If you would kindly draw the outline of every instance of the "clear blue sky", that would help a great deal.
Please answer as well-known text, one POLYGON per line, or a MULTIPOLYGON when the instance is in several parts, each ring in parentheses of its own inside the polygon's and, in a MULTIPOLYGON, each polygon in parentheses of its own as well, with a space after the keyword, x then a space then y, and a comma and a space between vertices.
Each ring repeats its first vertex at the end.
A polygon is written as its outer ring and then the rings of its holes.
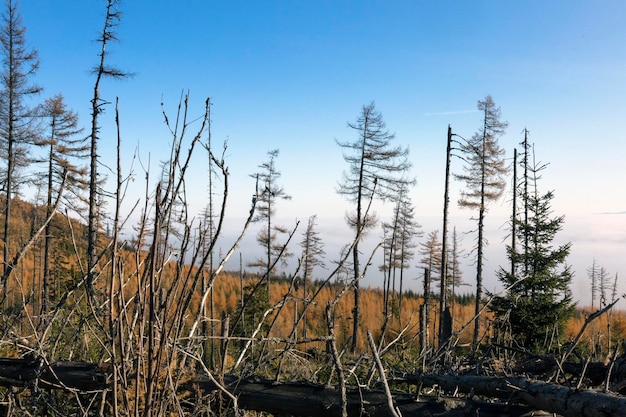
MULTIPOLYGON (((626 213, 625 182, 626 128, 623 122, 626 109, 626 1, 505 1, 294 1, 130 0, 121 2, 123 16, 118 32, 121 43, 110 46, 110 63, 137 75, 126 81, 108 81, 102 85, 102 95, 112 102, 119 96, 125 155, 138 151, 144 164, 150 155, 152 171, 158 172, 158 160, 165 159, 170 138, 161 118, 161 101, 173 112, 182 91, 190 91, 193 114, 200 115, 205 97, 212 97, 213 141, 229 140, 227 158, 234 186, 230 210, 233 228, 248 209, 253 186, 250 176, 265 159, 267 150, 280 149, 277 167, 282 173, 281 182, 294 200, 280 204, 277 212, 287 226, 317 213, 322 238, 328 241, 328 261, 337 257, 329 248, 349 241, 342 217, 349 207, 334 191, 345 165, 335 141, 355 138, 345 123, 356 118, 362 105, 374 100, 400 145, 410 146, 413 171, 418 183, 412 194, 417 217, 425 232, 440 228, 446 132, 449 123, 457 134, 468 137, 481 125, 475 102, 491 94, 510 126, 501 143, 510 157, 528 127, 539 160, 550 163, 541 185, 546 190, 555 190, 554 215, 566 215, 566 226, 559 239, 574 242, 570 261, 576 273, 573 291, 585 304, 589 286, 586 271, 594 258, 612 274, 626 274, 626 213)), ((42 1, 22 0, 20 4, 29 43, 40 52, 41 67, 35 78, 44 88, 43 98, 62 93, 87 127, 94 79, 89 70, 96 64, 98 47, 94 41, 102 27, 106 2, 78 0, 42 1)), ((507 201, 492 205, 487 220, 490 236, 488 277, 503 259, 507 201)), ((204 161, 198 158, 191 199, 199 211, 206 202, 204 161)), ((102 162, 113 165, 112 106, 104 120, 102 162)), ((471 230, 469 211, 460 211, 452 204, 453 223, 463 232, 471 230)), ((468 252, 474 237, 467 235, 462 240, 468 252)), ((378 208, 379 217, 386 218, 391 207, 378 208)), ((465 280, 473 284, 472 268, 468 265, 465 280)), ((498 284, 487 277, 487 286, 494 290, 498 284)), ((369 239, 376 240, 381 233, 372 232, 369 239)), ((255 249, 251 234, 250 252, 255 249)))

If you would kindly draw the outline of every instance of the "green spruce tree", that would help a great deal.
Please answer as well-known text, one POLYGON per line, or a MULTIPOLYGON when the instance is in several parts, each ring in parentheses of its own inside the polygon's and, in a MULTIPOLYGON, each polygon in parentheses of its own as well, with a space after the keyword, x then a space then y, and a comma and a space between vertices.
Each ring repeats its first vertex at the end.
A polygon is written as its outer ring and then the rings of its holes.
POLYGON ((534 162, 527 168, 529 186, 529 192, 521 191, 516 195, 521 201, 528 216, 523 219, 513 218, 518 240, 525 243, 518 248, 507 247, 508 257, 515 266, 514 270, 501 268, 498 274, 500 280, 505 286, 510 288, 506 295, 495 299, 491 308, 501 322, 505 322, 510 332, 510 339, 519 345, 536 352, 550 350, 552 342, 556 341, 562 333, 565 324, 572 315, 575 307, 569 287, 573 277, 572 271, 566 263, 571 247, 570 242, 555 247, 554 243, 557 233, 563 229, 564 216, 554 216, 551 207, 551 202, 555 194, 551 191, 540 194, 538 184, 540 173, 546 166, 534 162))

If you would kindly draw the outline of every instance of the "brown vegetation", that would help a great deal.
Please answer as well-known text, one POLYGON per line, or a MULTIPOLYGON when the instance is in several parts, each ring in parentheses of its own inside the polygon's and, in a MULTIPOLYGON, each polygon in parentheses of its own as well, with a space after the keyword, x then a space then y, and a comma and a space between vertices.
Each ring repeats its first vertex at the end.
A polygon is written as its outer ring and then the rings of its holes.
MULTIPOLYGON (((161 362, 153 370, 152 382, 131 378, 126 381, 126 407, 144 409, 146 398, 128 396, 149 388, 164 389, 174 374, 180 387, 192 381, 197 372, 234 372, 240 376, 261 375, 274 379, 304 379, 323 384, 336 381, 327 352, 329 342, 334 343, 342 353, 351 341, 353 293, 346 290, 348 283, 342 281, 302 283, 300 279, 272 278, 269 283, 271 299, 264 302, 260 294, 247 299, 252 289, 265 282, 263 276, 226 272, 215 276, 212 285, 212 313, 200 314, 203 295, 199 287, 191 287, 189 279, 203 271, 188 264, 165 259, 158 272, 156 300, 167 308, 160 313, 158 320, 169 324, 154 335, 160 340, 162 331, 188 333, 200 320, 213 324, 211 334, 205 331, 196 335, 205 342, 204 365, 180 372, 194 358, 201 359, 202 351, 178 351, 174 345, 164 345, 163 357, 153 356, 153 360, 161 362), (326 313, 329 305, 333 305, 332 318, 335 339, 330 338, 326 313), (305 307, 307 319, 302 321, 305 307), (242 300, 245 307, 241 316, 242 300)), ((43 312, 40 287, 42 272, 37 247, 23 257, 6 287, 4 326, 6 336, 0 346, 2 354, 5 358, 42 357, 45 363, 67 360, 79 360, 106 365, 101 337, 102 332, 89 323, 94 306, 90 306, 81 285, 84 279, 78 255, 85 252, 84 225, 57 212, 52 221, 55 238, 53 246, 53 282, 48 313, 43 312)), ((442 370, 442 363, 425 359, 433 356, 438 344, 437 336, 438 314, 432 314, 429 326, 427 352, 420 351, 420 310, 424 301, 421 295, 408 292, 403 295, 402 310, 398 310, 398 294, 390 294, 389 317, 384 317, 384 292, 377 288, 364 288, 361 292, 362 314, 357 357, 340 354, 359 374, 356 378, 366 378, 369 371, 358 364, 370 349, 365 343, 369 331, 385 356, 385 362, 397 372, 412 372, 418 369, 442 370)), ((626 314, 621 310, 609 311, 590 322, 563 370, 569 373, 582 372, 575 364, 591 361, 586 375, 599 383, 605 380, 607 368, 593 365, 594 361, 611 363, 626 334, 626 314)), ((119 252, 118 302, 113 306, 112 315, 127 324, 120 327, 125 333, 123 340, 131 341, 140 336, 143 326, 126 327, 140 316, 128 313, 147 307, 141 299, 149 293, 144 278, 149 266, 150 248, 139 250, 125 244, 119 252)), ((469 354, 472 339, 473 299, 470 295, 449 299, 455 337, 455 355, 469 354)), ((533 374, 537 368, 545 375, 546 369, 555 369, 560 352, 554 352, 556 360, 508 350, 509 365, 493 356, 486 363, 493 372, 505 372, 515 364, 518 373, 533 374)), ((11 227, 19 238, 13 242, 25 241, 40 210, 17 199, 11 227)), ((580 308, 566 327, 561 353, 568 349, 567 343, 574 340, 591 312, 580 308)), ((486 310, 481 330, 483 347, 493 346, 493 319, 486 310)), ((96 294, 107 294, 107 280, 95 280, 96 294)), ((458 362, 454 366, 457 373, 471 364, 458 362)), ((54 369, 67 369, 61 364, 46 371, 45 375, 54 374, 54 369)), ((437 312, 437 300, 431 299, 431 312, 437 312)), ((101 371, 109 375, 115 368, 104 366, 101 371)), ((105 272, 110 265, 103 258, 102 268, 105 272)), ((141 349, 138 343, 130 350, 141 349)))
MULTIPOLYGON (((0 415, 104 416, 239 415, 241 407, 265 407, 250 399, 269 385, 278 391, 295 381, 307 381, 307 395, 329 386, 333 413, 340 415, 399 415, 399 410, 416 409, 414 398, 428 397, 437 401, 445 394, 473 415, 474 395, 500 398, 505 391, 507 402, 551 411, 572 416, 595 416, 552 400, 556 397, 584 397, 586 410, 612 397, 611 404, 623 405, 623 397, 580 390, 599 387, 617 394, 626 390, 626 356, 619 355, 626 328, 624 314, 609 310, 579 314, 571 320, 564 335, 556 324, 542 353, 516 344, 505 318, 492 316, 478 286, 476 297, 442 297, 442 306, 426 280, 423 295, 396 292, 394 274, 408 268, 416 223, 409 227, 413 205, 384 186, 403 184, 369 173, 368 186, 359 191, 353 240, 325 276, 314 282, 307 265, 280 278, 273 276, 274 266, 285 259, 296 230, 277 226, 271 221, 273 202, 282 189, 271 184, 278 174, 270 163, 269 177, 258 176, 249 211, 235 242, 223 255, 216 250, 225 218, 230 184, 224 153, 218 156, 210 141, 210 101, 206 99, 201 117, 189 116, 189 97, 182 96, 174 115, 163 114, 164 124, 171 137, 170 159, 162 162, 155 182, 146 167, 144 196, 135 205, 137 220, 131 225, 121 210, 126 187, 136 173, 123 174, 120 159, 121 128, 116 106, 117 157, 112 192, 104 192, 98 168, 99 115, 109 103, 100 95, 100 77, 123 77, 127 74, 108 65, 108 49, 121 14, 116 0, 107 1, 92 103, 90 173, 73 184, 77 202, 89 202, 88 210, 70 206, 87 222, 71 219, 63 208, 68 177, 85 175, 80 168, 69 174, 69 165, 63 163, 55 181, 48 181, 46 203, 29 204, 17 198, 8 176, 0 206, 3 211, 2 283, 0 293, 0 415), (395 231, 380 246, 387 256, 385 289, 359 287, 373 259, 360 259, 359 243, 367 229, 374 224, 369 208, 377 193, 399 201, 395 224, 405 223, 405 237, 395 231), (254 220, 267 220, 266 229, 256 239, 267 250, 256 276, 223 271, 254 220), (209 206, 202 218, 189 210, 187 174, 192 156, 200 151, 208 162, 210 175, 209 206), (468 385, 468 379, 485 387, 494 390, 480 390, 468 385), (132 233, 131 242, 122 242, 121 233, 132 233), (426 387, 437 385, 442 391, 435 394, 426 387), (103 202, 112 206, 111 213, 105 215, 103 202), (279 242, 272 237, 278 233, 287 240, 279 242), (457 387, 468 394, 458 397, 457 387), (81 194, 88 184, 89 196, 81 194)), ((405 174, 407 152, 398 147, 399 164, 386 165, 387 171, 405 174)), ((380 169, 380 150, 375 146, 362 155, 380 169)), ((350 190, 363 185, 360 174, 350 180, 350 190)), ((4 155, 8 166, 27 159, 11 160, 11 151, 4 155)), ((303 413, 297 407, 278 410, 287 414, 303 413)), ((448 412, 447 405, 438 404, 429 411, 448 412)), ((3 30, 24 34, 19 24, 3 30)), ((31 114, 23 114, 20 126, 28 125, 31 114)), ((605 415, 620 415, 612 405, 605 415)), ((80 159, 77 155, 62 154, 69 159, 80 159)))

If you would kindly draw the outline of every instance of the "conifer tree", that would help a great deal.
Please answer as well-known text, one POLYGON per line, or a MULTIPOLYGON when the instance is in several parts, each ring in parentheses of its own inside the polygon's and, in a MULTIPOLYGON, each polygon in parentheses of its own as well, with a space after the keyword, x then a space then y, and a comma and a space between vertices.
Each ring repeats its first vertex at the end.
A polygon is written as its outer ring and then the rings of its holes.
POLYGON ((591 309, 593 310, 595 307, 595 301, 597 297, 598 289, 598 273, 599 273, 595 258, 593 258, 592 266, 587 269, 587 273, 590 280, 591 309))
POLYGON ((448 277, 446 281, 450 295, 454 298, 456 294, 456 290, 461 286, 468 285, 463 280, 463 273, 459 259, 463 251, 460 247, 456 226, 453 230, 452 241, 452 245, 449 256, 447 257, 448 263, 447 271, 448 277))
POLYGON ((375 215, 366 212, 367 202, 373 198, 385 200, 394 194, 394 190, 398 190, 402 183, 413 182, 406 180, 404 174, 409 170, 411 165, 408 161, 408 148, 392 147, 392 141, 396 136, 387 130, 381 112, 377 111, 373 102, 364 106, 355 123, 348 123, 348 126, 356 132, 357 138, 351 142, 336 142, 342 148, 344 160, 350 165, 348 171, 344 173, 343 179, 339 184, 337 192, 356 205, 354 212, 347 215, 347 222, 353 229, 355 233, 355 242, 352 248, 352 256, 354 291, 353 326, 351 348, 354 353, 358 344, 358 333, 360 316, 359 307, 360 300, 359 285, 360 276, 362 272, 359 260, 359 244, 365 231, 372 228, 376 223, 375 215))
POLYGON ((269 295, 269 283, 273 270, 273 266, 276 262, 278 257, 282 255, 282 260, 291 255, 286 249, 283 243, 279 241, 278 235, 289 233, 285 227, 274 224, 276 205, 279 200, 288 200, 292 197, 286 193, 283 187, 278 184, 278 180, 281 175, 276 166, 276 159, 279 153, 279 149, 275 149, 268 152, 269 160, 263 163, 258 167, 262 169, 258 173, 252 176, 259 181, 260 191, 257 195, 257 213, 254 219, 257 222, 264 222, 264 227, 257 233, 257 241, 262 247, 264 251, 264 255, 249 263, 249 266, 257 267, 261 269, 267 281, 267 291, 269 295))
POLYGON ((82 193, 88 188, 87 170, 86 163, 89 148, 86 137, 78 135, 84 131, 78 127, 78 114, 67 108, 63 96, 59 94, 51 98, 46 99, 40 110, 40 116, 45 120, 44 135, 34 143, 44 151, 45 155, 42 160, 47 163, 47 169, 45 175, 47 186, 46 196, 49 206, 53 198, 55 191, 62 180, 61 176, 64 170, 68 170, 68 177, 65 186, 66 192, 63 197, 66 206, 77 213, 83 213, 82 203, 86 203, 86 196, 82 193))
POLYGON ((478 216, 474 218, 477 222, 476 257, 476 287, 475 314, 473 344, 477 345, 479 341, 480 321, 479 314, 482 308, 484 247, 487 243, 484 234, 484 226, 488 203, 499 199, 504 191, 505 183, 503 177, 507 172, 504 159, 504 150, 498 145, 498 140, 504 133, 509 123, 500 120, 500 108, 496 106, 491 96, 487 96, 484 101, 478 101, 478 108, 483 114, 483 124, 477 133, 468 141, 461 145, 461 150, 467 163, 464 167, 464 174, 455 175, 456 179, 460 180, 466 184, 466 189, 462 192, 459 201, 460 207, 478 210, 478 216))
POLYGON ((399 273, 398 282, 399 286, 398 291, 398 310, 401 311, 402 305, 404 274, 405 269, 409 268, 410 261, 414 258, 416 245, 413 240, 422 235, 421 226, 415 219, 414 209, 408 191, 408 184, 402 184, 395 199, 396 203, 394 209, 394 214, 391 222, 387 222, 383 223, 383 230, 386 236, 383 246, 385 250, 385 260, 384 264, 380 269, 386 274, 385 307, 388 303, 389 293, 389 287, 391 287, 392 295, 392 299, 396 288, 396 274, 399 273))
MULTIPOLYGON (((325 267, 325 263, 323 259, 325 253, 322 240, 319 236, 319 233, 316 229, 316 225, 317 215, 311 215, 308 220, 307 227, 303 235, 300 245, 302 249, 302 268, 303 274, 302 278, 303 294, 303 298, 308 304, 308 287, 309 281, 313 279, 313 271, 316 266, 325 267)), ((303 323, 303 337, 307 338, 307 315, 305 313, 302 319, 303 323)))
POLYGON ((16 1, 8 0, 0 28, 0 53, 2 57, 2 68, 0 72, 0 136, 1 156, 4 161, 2 184, 5 199, 4 214, 4 228, 2 233, 4 256, 4 269, 10 256, 10 250, 12 243, 9 227, 11 219, 12 199, 21 184, 20 175, 20 170, 29 164, 29 150, 36 128, 34 121, 35 113, 27 104, 26 99, 40 92, 42 88, 31 82, 32 77, 39 68, 39 60, 37 50, 27 48, 26 39, 26 28, 23 24, 16 1))
POLYGON ((529 242, 527 247, 514 249, 509 245, 507 249, 509 260, 514 260, 515 272, 501 268, 498 275, 505 287, 511 287, 505 296, 496 298, 491 308, 500 319, 508 318, 512 339, 525 348, 535 350, 547 350, 550 346, 546 341, 552 340, 552 334, 562 335, 563 327, 574 311, 574 305, 569 287, 573 276, 566 260, 571 248, 571 242, 554 247, 554 243, 557 233, 563 228, 564 216, 553 217, 551 204, 555 194, 551 191, 541 194, 538 186, 539 172, 547 166, 533 163, 527 169, 530 195, 522 195, 522 201, 528 214, 528 220, 513 218, 520 242, 529 242))
POLYGON ((300 245, 302 249, 302 261, 303 279, 306 286, 306 281, 312 279, 313 275, 313 269, 317 266, 324 267, 325 265, 323 258, 325 253, 322 240, 319 236, 319 232, 316 230, 317 222, 317 216, 313 214, 308 220, 307 227, 303 235, 300 245))
MULTIPOLYGON (((66 107, 62 94, 46 100, 42 108, 43 116, 47 121, 46 135, 35 144, 46 150, 46 156, 43 160, 47 162, 46 183, 46 219, 52 215, 53 201, 62 196, 54 195, 63 183, 66 191, 62 197, 67 205, 77 211, 80 203, 85 197, 81 194, 88 186, 86 166, 80 166, 80 161, 88 158, 88 148, 85 136, 77 136, 83 131, 78 126, 78 115, 66 107)), ((42 294, 42 313, 44 316, 47 310, 50 279, 50 248, 53 235, 51 229, 52 225, 48 223, 46 227, 44 242, 44 253, 42 294)))
POLYGON ((422 315, 423 313, 423 334, 422 349, 428 344, 429 338, 429 331, 428 326, 430 322, 430 315, 431 299, 433 298, 432 285, 433 281, 440 281, 439 277, 441 266, 442 243, 438 238, 438 229, 429 233, 425 242, 420 243, 420 249, 419 254, 423 256, 420 261, 424 268, 424 289, 423 293, 424 301, 422 315))
POLYGON ((428 234, 425 242, 420 243, 420 249, 419 254, 423 256, 420 261, 423 266, 431 271, 431 282, 435 281, 439 281, 440 268, 441 262, 441 250, 442 244, 438 236, 439 230, 434 230, 428 234))
POLYGON ((598 286, 600 298, 600 307, 604 307, 611 302, 608 296, 608 293, 611 287, 611 283, 609 279, 610 275, 604 266, 600 267, 598 278, 599 280, 598 286))
POLYGON ((112 42, 118 41, 116 30, 121 18, 121 12, 119 8, 121 0, 107 0, 106 9, 106 14, 102 31, 97 40, 100 46, 97 65, 93 69, 95 80, 91 103, 91 128, 89 136, 90 148, 89 199, 87 249, 87 277, 86 288, 88 293, 92 294, 92 286, 95 274, 94 270, 98 261, 98 239, 100 224, 100 208, 102 195, 100 189, 101 181, 98 169, 98 144, 100 137, 100 114, 102 114, 107 103, 101 96, 100 87, 101 81, 105 78, 122 79, 132 75, 108 64, 109 47, 112 42))

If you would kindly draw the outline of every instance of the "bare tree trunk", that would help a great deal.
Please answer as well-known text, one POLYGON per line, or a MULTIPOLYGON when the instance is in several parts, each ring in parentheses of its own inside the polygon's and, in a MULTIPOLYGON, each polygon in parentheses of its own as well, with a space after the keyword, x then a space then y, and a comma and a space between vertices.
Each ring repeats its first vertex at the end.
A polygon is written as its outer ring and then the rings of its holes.
POLYGON ((95 69, 96 79, 94 83, 93 94, 91 101, 90 163, 89 188, 88 236, 87 251, 87 280, 86 285, 88 294, 93 295, 93 283, 96 265, 98 261, 98 246, 99 210, 98 206, 99 200, 99 183, 97 166, 98 162, 98 144, 100 127, 99 116, 102 112, 104 104, 100 95, 100 83, 103 77, 120 78, 128 77, 129 75, 115 68, 106 65, 107 47, 109 42, 117 40, 114 30, 121 16, 120 12, 116 10, 119 0, 107 0, 106 13, 103 29, 98 40, 100 45, 99 62, 95 69))
POLYGON ((332 356, 335 372, 336 372, 339 385, 339 389, 341 410, 341 417, 348 417, 348 405, 346 383, 343 369, 339 353, 337 349, 334 331, 334 320, 332 316, 332 310, 333 306, 330 302, 326 307, 326 318, 328 329, 328 333, 331 338, 328 343, 332 356))
POLYGON ((423 319, 421 328, 422 340, 422 344, 421 351, 423 352, 429 347, 430 343, 429 333, 430 323, 430 295, 431 291, 430 286, 431 282, 430 269, 426 268, 424 270, 424 291, 423 314, 423 319))
MULTIPOLYGON (((511 252, 516 253, 516 237, 517 230, 516 226, 517 208, 517 149, 514 149, 513 164, 513 184, 512 207, 511 230, 511 252)), ((515 257, 511 257, 511 276, 515 278, 516 268, 516 264, 514 258, 515 257)))
MULTIPOLYGON (((358 333, 360 325, 359 323, 360 317, 360 299, 359 260, 358 241, 354 244, 353 252, 354 274, 354 285, 353 289, 354 299, 354 303, 352 312, 353 314, 353 320, 352 337, 351 350, 354 354, 358 346, 358 333)), ((359 238, 357 236, 357 241, 359 238)))
POLYGON ((477 255, 476 289, 475 312, 476 317, 474 323, 473 342, 474 348, 477 348, 480 340, 480 325, 481 319, 480 314, 481 310, 482 288, 483 251, 484 215, 484 205, 479 209, 478 232, 477 255))
MULTIPOLYGON (((448 273, 447 272, 447 240, 448 218, 449 192, 450 162, 451 153, 452 133, 451 127, 449 124, 447 135, 446 161, 444 195, 443 218, 442 243, 441 262, 441 278, 440 282, 441 286, 440 299, 440 317, 444 317, 443 316, 448 304, 447 297, 448 286, 447 277, 448 273)), ((443 346, 449 336, 447 331, 444 331, 443 325, 444 321, 440 319, 439 334, 439 346, 443 346)))

